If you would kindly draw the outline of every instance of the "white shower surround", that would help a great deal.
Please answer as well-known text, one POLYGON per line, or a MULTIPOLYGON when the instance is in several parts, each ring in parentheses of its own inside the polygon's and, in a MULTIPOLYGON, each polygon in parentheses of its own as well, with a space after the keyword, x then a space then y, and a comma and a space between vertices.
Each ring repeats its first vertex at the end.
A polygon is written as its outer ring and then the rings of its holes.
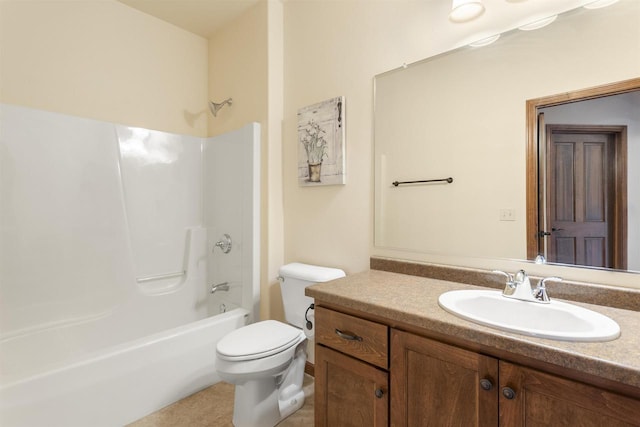
POLYGON ((38 425, 45 419, 48 425, 117 425, 129 422, 217 381, 214 364, 215 343, 227 332, 259 317, 259 124, 252 124, 216 138, 199 138, 134 128, 9 105, 0 104, 0 425, 38 425), (227 255, 212 247, 224 232, 234 238, 234 249, 227 255), (185 269, 185 277, 146 281, 138 279, 185 269), (230 291, 209 294, 210 285, 225 281, 231 283, 230 291), (222 305, 229 311, 219 315, 222 305))

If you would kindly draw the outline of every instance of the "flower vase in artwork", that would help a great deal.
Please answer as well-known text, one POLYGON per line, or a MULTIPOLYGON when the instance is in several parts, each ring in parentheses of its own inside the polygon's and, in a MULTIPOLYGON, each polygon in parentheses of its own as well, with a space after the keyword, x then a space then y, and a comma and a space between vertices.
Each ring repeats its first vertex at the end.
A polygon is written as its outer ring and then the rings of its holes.
POLYGON ((308 181, 311 182, 320 182, 322 162, 318 163, 308 163, 309 175, 308 181))
POLYGON ((310 120, 307 124, 304 130, 304 134, 301 139, 307 155, 308 171, 308 182, 321 182, 321 168, 324 157, 328 157, 327 152, 327 143, 322 134, 327 132, 321 128, 319 124, 312 120, 310 120))

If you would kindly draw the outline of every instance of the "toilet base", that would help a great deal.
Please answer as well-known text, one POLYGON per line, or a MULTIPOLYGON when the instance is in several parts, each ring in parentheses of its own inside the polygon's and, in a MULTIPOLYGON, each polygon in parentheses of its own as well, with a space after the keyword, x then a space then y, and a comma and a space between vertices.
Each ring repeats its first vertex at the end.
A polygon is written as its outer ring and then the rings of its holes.
POLYGON ((298 410, 304 405, 304 392, 301 388, 294 394, 289 396, 286 400, 278 399, 279 390, 275 389, 274 378, 270 378, 271 381, 249 381, 243 384, 237 384, 236 388, 233 412, 233 425, 236 427, 272 427, 298 410))
POLYGON ((273 427, 285 418, 292 414, 303 406, 305 397, 302 388, 304 376, 304 367, 306 360, 306 341, 299 344, 294 357, 286 371, 281 375, 248 380, 235 385, 235 392, 233 422, 234 427, 273 427))

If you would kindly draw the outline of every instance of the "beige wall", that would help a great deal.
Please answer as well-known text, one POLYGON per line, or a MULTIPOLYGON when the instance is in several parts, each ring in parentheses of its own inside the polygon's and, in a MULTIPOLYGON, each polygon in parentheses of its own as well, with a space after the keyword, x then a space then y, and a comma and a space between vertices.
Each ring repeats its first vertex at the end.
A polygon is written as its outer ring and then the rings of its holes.
POLYGON ((268 96, 269 116, 268 143, 269 147, 267 156, 268 168, 267 172, 268 190, 268 206, 266 211, 268 232, 267 241, 263 246, 268 253, 262 255, 267 257, 266 279, 263 284, 262 294, 268 301, 262 301, 263 306, 268 304, 269 311, 262 311, 263 318, 271 318, 284 319, 284 313, 279 283, 275 279, 278 275, 278 268, 284 264, 284 223, 283 198, 282 133, 282 126, 284 107, 283 91, 284 83, 283 67, 284 53, 284 45, 283 6, 281 2, 269 2, 268 15, 269 30, 268 39, 269 61, 268 71, 269 89, 268 96))
MULTIPOLYGON (((403 258, 486 267, 486 260, 472 258, 426 257, 421 254, 376 250, 372 247, 373 223, 372 154, 373 76, 449 49, 475 37, 480 24, 454 25, 446 20, 447 2, 425 1, 276 1, 261 2, 207 40, 111 0, 91 1, 40 1, 4 0, 0 2, 0 101, 97 119, 198 136, 216 135, 255 120, 262 124, 262 289, 261 317, 282 319, 279 287, 275 278, 279 266, 286 262, 299 261, 342 268, 349 274, 367 269, 370 253, 403 258), (339 95, 346 96, 346 139, 347 185, 323 187, 298 187, 296 176, 297 151, 296 114, 299 108, 339 95), (233 96, 234 105, 213 118, 205 107, 209 99, 220 101, 233 96)), ((512 268, 506 261, 496 261, 491 267, 512 268)), ((565 6, 582 0, 557 0, 565 6)))
POLYGON ((276 279, 279 267, 282 263, 283 246, 282 229, 281 128, 282 112, 282 4, 278 2, 260 2, 245 13, 219 30, 209 40, 209 98, 216 102, 233 97, 233 105, 220 110, 216 118, 209 114, 209 135, 217 135, 240 127, 249 122, 259 122, 261 126, 261 212, 261 317, 283 319, 279 284, 276 279))
POLYGON ((239 128, 252 121, 259 122, 264 126, 268 114, 267 103, 268 79, 267 81, 267 2, 260 2, 236 19, 228 23, 209 38, 209 68, 208 72, 209 88, 209 98, 215 102, 220 102, 228 98, 233 98, 233 105, 220 110, 216 118, 209 114, 209 135, 217 135, 239 128))
POLYGON ((456 26, 447 21, 447 2, 383 1, 362 1, 285 1, 285 42, 284 94, 285 98, 283 170, 284 184, 285 261, 300 261, 341 268, 349 274, 368 269, 373 230, 372 175, 373 77, 377 74, 449 49, 474 30, 474 26, 456 26), (296 178, 297 153, 296 114, 299 108, 343 94, 346 99, 346 186, 299 187, 296 178))
MULTIPOLYGON (((285 261, 301 261, 343 268, 349 274, 367 269, 370 254, 389 257, 475 267, 511 269, 525 268, 535 274, 539 267, 509 260, 437 255, 383 249, 373 247, 373 196, 372 157, 373 77, 378 74, 433 55, 480 38, 478 34, 489 34, 514 27, 513 22, 524 23, 523 18, 512 17, 511 25, 482 27, 482 20, 465 25, 454 25, 447 21, 446 2, 430 2, 392 1, 372 2, 355 0, 334 2, 306 1, 285 1, 285 47, 284 177, 285 261), (295 173, 297 158, 296 112, 298 108, 339 95, 346 96, 346 120, 347 184, 343 186, 304 188, 298 187, 295 173)), ((543 274, 559 275, 577 280, 590 280, 632 287, 638 276, 581 269, 554 268, 546 266, 543 274)), ((538 2, 542 8, 558 7, 557 12, 579 6, 579 1, 538 2)), ((519 3, 499 2, 505 7, 515 8, 519 3)), ((486 19, 492 9, 487 6, 486 19)))
POLYGON ((393 6, 377 1, 365 10, 359 2, 285 2, 285 58, 284 63, 285 97, 283 165, 285 244, 285 262, 298 261, 340 268, 349 273, 365 270, 368 265, 372 221, 371 190, 371 146, 372 78, 375 73, 384 70, 384 63, 395 60, 401 64, 401 56, 391 53, 387 60, 381 60, 378 50, 384 49, 380 44, 387 46, 385 24, 377 31, 369 26, 376 21, 383 22, 385 13, 393 10, 393 6), (299 187, 297 180, 297 149, 296 115, 299 108, 341 95, 345 95, 346 145, 346 185, 319 187, 299 187))
POLYGON ((114 0, 90 1, 25 1, 3 0, 0 4, 0 102, 35 108, 141 127, 198 136, 206 136, 207 54, 207 40, 135 10, 114 0))

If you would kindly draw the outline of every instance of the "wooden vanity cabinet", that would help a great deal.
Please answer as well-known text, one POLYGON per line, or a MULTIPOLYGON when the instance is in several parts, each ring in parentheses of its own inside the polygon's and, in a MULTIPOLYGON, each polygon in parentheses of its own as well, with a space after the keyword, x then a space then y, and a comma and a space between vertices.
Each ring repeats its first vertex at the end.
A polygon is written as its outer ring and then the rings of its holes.
POLYGON ((405 332, 391 330, 391 426, 438 426, 565 427, 621 427, 640 426, 640 401, 589 385, 500 360, 405 332))
POLYGON ((315 315, 316 322, 315 371, 315 427, 385 427, 389 425, 389 374, 387 370, 388 362, 388 327, 384 325, 316 306, 315 315))
POLYGON ((348 426, 373 426, 496 427, 604 427, 640 427, 640 399, 626 396, 589 384, 591 378, 586 374, 574 373, 579 381, 561 377, 411 333, 390 328, 386 325, 335 311, 316 305, 315 412, 315 425, 335 427, 348 426))

